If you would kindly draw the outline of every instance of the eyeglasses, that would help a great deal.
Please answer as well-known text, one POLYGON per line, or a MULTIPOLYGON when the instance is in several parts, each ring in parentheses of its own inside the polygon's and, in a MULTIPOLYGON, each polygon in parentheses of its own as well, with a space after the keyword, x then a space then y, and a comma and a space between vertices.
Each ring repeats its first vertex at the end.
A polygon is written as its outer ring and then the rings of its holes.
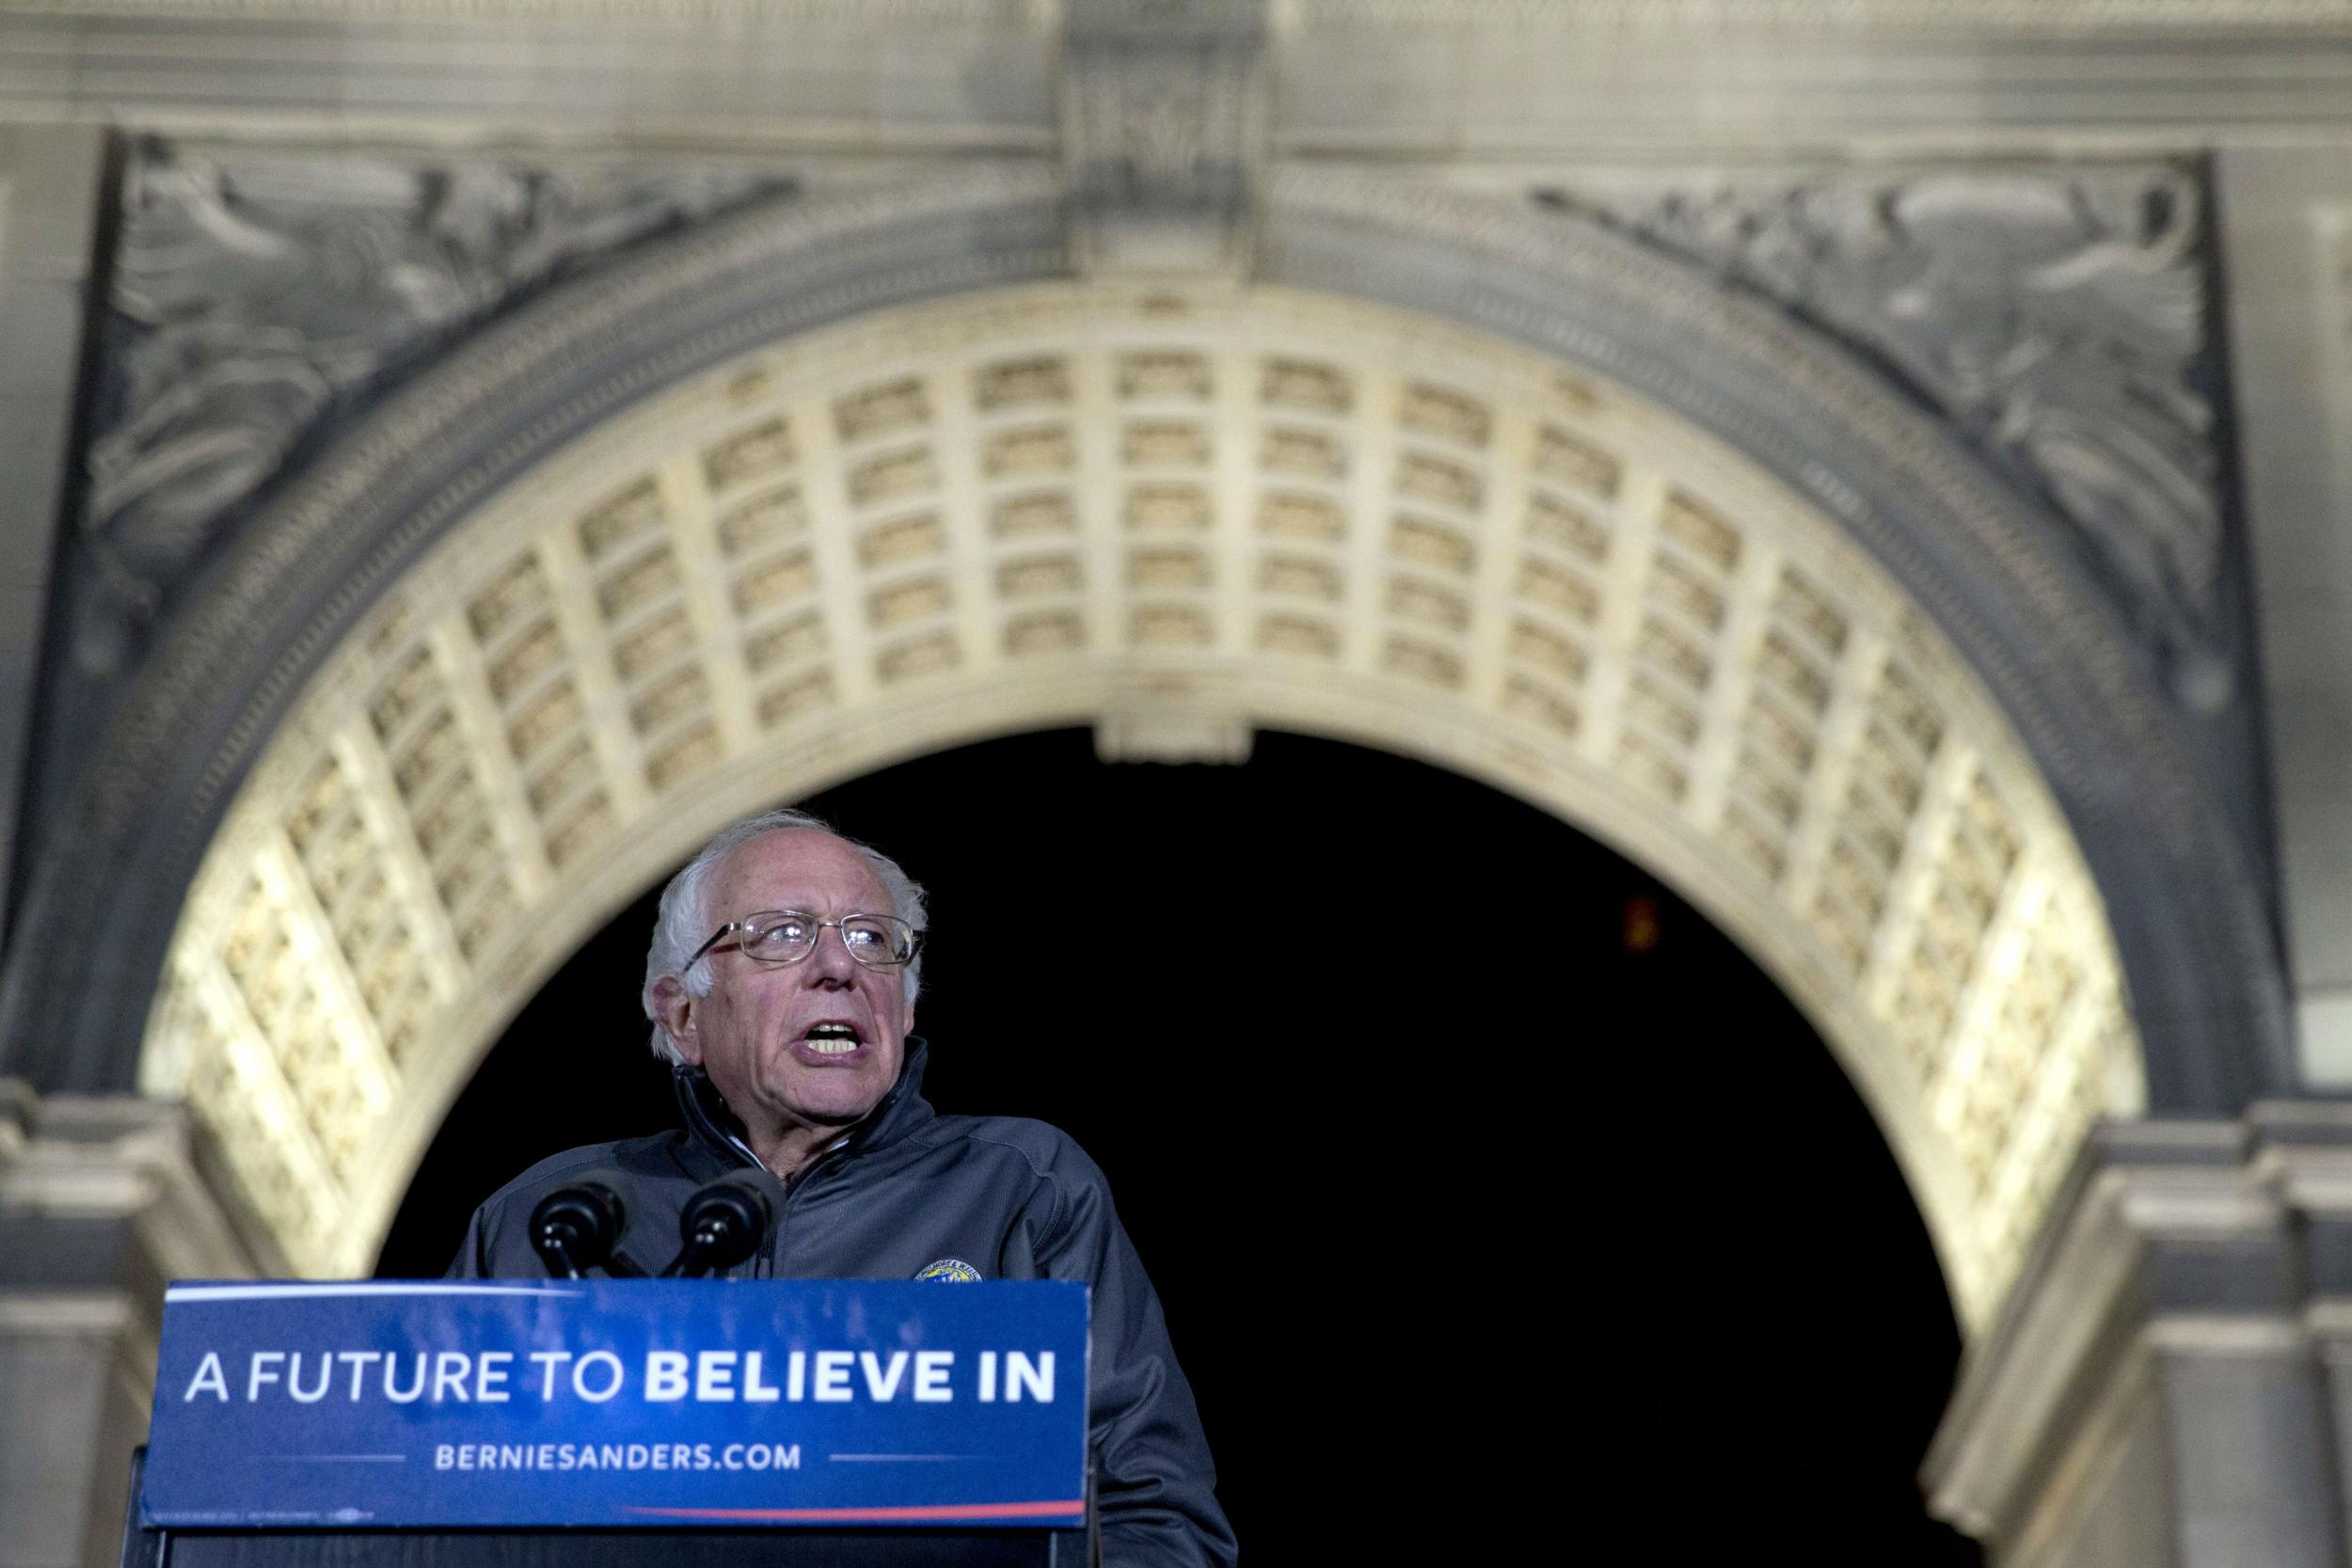
POLYGON ((927 934, 892 916, 852 913, 836 920, 823 920, 803 911, 764 911, 723 926, 679 968, 682 974, 731 934, 741 933, 735 946, 755 962, 771 968, 802 961, 813 952, 824 928, 836 928, 850 956, 863 966, 892 970, 914 960, 927 934))

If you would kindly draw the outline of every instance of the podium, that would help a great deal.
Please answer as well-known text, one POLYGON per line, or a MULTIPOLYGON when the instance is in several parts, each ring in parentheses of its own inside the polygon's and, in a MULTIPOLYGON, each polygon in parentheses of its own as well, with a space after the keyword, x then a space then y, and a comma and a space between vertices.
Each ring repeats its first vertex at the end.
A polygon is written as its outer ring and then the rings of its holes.
POLYGON ((135 1451, 120 1568, 1100 1568, 1100 1544, 1093 1528, 1062 1530, 846 1529, 617 1529, 574 1528, 361 1529, 179 1528, 142 1524, 140 1504, 147 1448, 135 1451))
POLYGON ((135 1458, 123 1568, 1091 1568, 1100 1559, 1086 1440, 1087 1288, 1055 1283, 924 1285, 887 1281, 649 1281, 559 1283, 175 1284, 167 1291, 150 1444, 135 1458))

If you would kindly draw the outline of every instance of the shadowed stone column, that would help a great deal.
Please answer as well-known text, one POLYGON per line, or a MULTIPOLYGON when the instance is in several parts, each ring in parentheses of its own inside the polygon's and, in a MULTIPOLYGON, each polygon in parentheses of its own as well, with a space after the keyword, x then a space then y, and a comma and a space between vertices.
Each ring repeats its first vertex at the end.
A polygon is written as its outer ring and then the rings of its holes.
POLYGON ((2352 643, 2343 634, 2352 603, 2352 163, 2339 145, 2229 148, 2215 160, 2226 264, 2233 391, 2261 639, 2263 693, 2285 940, 2294 989, 2302 1083, 2311 1091, 2338 1091, 2352 1085, 2352 643))
POLYGON ((173 1277, 244 1277, 256 1270, 192 1158, 184 1115, 179 1107, 127 1098, 37 1098, 22 1082, 0 1080, 0 1566, 50 1568, 119 1561, 128 1457, 147 1430, 163 1285, 173 1277))
POLYGON ((103 181, 104 134, 89 127, 0 126, 0 470, 8 480, 0 489, 0 930, 4 927, 20 841, 19 813, 35 704, 56 532, 68 476, 68 436, 75 404, 87 282, 95 246, 103 181))
POLYGON ((2255 1106, 2241 1122, 2139 1122, 2103 1127, 2086 1148, 2002 1316, 1973 1349, 1926 1469, 1935 1510, 1985 1541, 1992 1563, 2074 1568, 2315 1568, 2345 1562, 2346 1419, 2352 1419, 2352 1105, 2277 1101, 2255 1106))

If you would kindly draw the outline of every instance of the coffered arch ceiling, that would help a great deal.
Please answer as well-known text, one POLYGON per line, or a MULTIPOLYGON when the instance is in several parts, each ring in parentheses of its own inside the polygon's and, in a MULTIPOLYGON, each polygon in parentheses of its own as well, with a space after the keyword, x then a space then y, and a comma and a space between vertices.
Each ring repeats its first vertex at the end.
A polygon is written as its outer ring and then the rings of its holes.
MULTIPOLYGON (((730 816, 915 753, 1013 730, 1091 721, 1130 751, 1210 755, 1256 724, 1324 733, 1430 759, 1545 805, 1652 866, 1709 911, 1806 1007, 1873 1107, 1923 1206, 1964 1321, 1983 1321, 2091 1117, 2146 1104, 2142 1043, 2108 911, 2042 735, 1986 664, 1999 639, 1890 568, 1861 487, 1776 470, 1613 369, 1617 343, 1585 316, 1549 354, 1509 326, 1510 258, 1460 249, 1444 287, 1476 326, 1379 301, 1409 291, 1424 198, 1275 223, 1267 279, 1245 288, 1069 281, 1054 247, 1049 187, 1018 171, 933 193, 733 224, 463 351, 331 452, 221 592, 212 660, 266 670, 241 705, 193 703, 205 767, 148 783, 179 807, 176 920, 136 1043, 138 1086, 188 1099, 223 1150, 236 1190, 290 1267, 325 1274, 365 1268, 440 1114, 516 1006, 580 940, 730 816)), ((1784 365, 1783 393, 1820 401, 1808 360, 1784 365)))
POLYGON ((1212 746, 1232 727, 1265 723, 1345 736, 1483 776, 1613 840, 1690 889, 1821 1019, 1934 1204, 1963 1300, 1980 1300, 2091 1114, 2137 1106, 2137 1054, 2096 892, 2029 762, 1952 650, 1835 525, 1724 449, 1638 398, 1490 340, 1391 310, 1272 289, 1215 302, 1041 285, 901 309, 723 363, 605 424, 508 485, 407 572, 327 660, 233 805, 183 913, 141 1066, 143 1089, 189 1097, 295 1264, 329 1272, 362 1267, 443 1105, 543 971, 730 816, 900 757, 1002 731, 1097 720, 1139 746, 1212 746))

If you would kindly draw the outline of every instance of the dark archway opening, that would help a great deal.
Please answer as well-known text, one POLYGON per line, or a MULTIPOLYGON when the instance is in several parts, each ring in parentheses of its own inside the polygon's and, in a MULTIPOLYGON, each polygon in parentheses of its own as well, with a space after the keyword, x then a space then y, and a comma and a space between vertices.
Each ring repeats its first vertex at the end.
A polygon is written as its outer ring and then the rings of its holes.
MULTIPOLYGON (((1240 768, 1103 766, 1081 731, 1015 736, 914 760, 804 802, 851 833, 884 846, 931 889, 933 936, 917 1028, 933 1042, 929 1096, 942 1111, 1033 1115, 1069 1130, 1104 1165, 1159 1290, 1220 1465, 1220 1491, 1253 1560, 1378 1547, 1441 1553, 1534 1522, 1565 1544, 1631 1534, 1678 1557, 1807 1550, 1915 1562, 1977 1563, 1975 1545, 1926 1518, 1914 1473, 1950 1388, 1959 1341, 1924 1226, 1873 1122, 1814 1031, 1733 944, 1637 867, 1536 809, 1435 768, 1332 742, 1265 734, 1240 768), (1023 916, 1045 907, 1094 911, 1102 951, 1083 963, 1041 953, 1023 916)), ((653 895, 588 942, 525 1008, 449 1115, 392 1228, 379 1275, 439 1274, 478 1200, 547 1152, 668 1125, 667 1073, 648 1057, 637 1001, 653 895)))

